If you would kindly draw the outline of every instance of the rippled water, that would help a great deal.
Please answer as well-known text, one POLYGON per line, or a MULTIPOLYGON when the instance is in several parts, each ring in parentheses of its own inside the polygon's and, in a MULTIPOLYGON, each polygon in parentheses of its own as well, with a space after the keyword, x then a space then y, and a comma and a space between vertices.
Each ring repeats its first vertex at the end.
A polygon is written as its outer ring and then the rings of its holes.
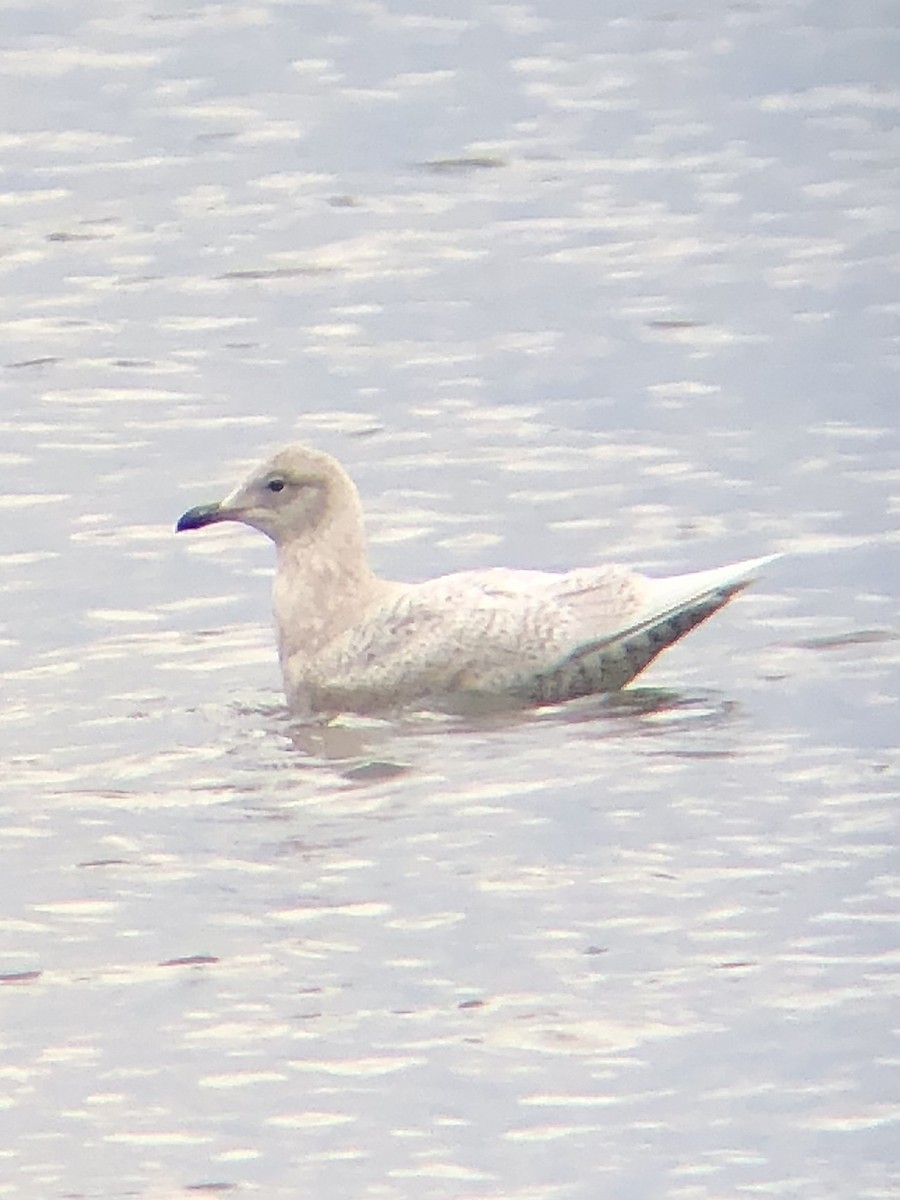
POLYGON ((644 4, 431 5, 408 3, 17 7, 3 11, 0 248, 3 747, 0 961, 0 1197, 237 1195, 334 1200, 710 1200, 741 1195, 879 1198, 897 1193, 898 607, 897 236, 898 22, 890 5, 786 2, 683 11, 644 4), (334 451, 361 484, 379 571, 405 579, 493 563, 550 568, 613 559, 668 573, 786 549, 762 583, 661 659, 629 696, 481 723, 426 716, 298 730, 284 711, 268 616, 269 546, 235 527, 175 539, 171 523, 187 506, 220 496, 248 464, 291 437, 334 451))

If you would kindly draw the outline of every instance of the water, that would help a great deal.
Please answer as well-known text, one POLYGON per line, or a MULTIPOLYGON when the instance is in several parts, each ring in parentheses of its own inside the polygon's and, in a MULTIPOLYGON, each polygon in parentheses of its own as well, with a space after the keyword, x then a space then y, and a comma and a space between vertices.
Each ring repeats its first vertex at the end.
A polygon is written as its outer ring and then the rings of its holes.
POLYGON ((645 4, 423 5, 382 4, 11 8, 4 13, 1 229, 4 742, 0 1197, 161 1197, 203 1194, 381 1200, 699 1200, 742 1195, 878 1198, 897 1193, 897 480, 897 17, 890 5, 778 3, 682 12, 645 4), (424 716, 298 731, 283 710, 267 608, 270 547, 235 527, 175 538, 171 524, 186 507, 221 495, 250 463, 294 437, 336 453, 361 485, 379 571, 410 580, 469 565, 565 566, 613 559, 668 573, 787 549, 758 586, 657 662, 630 698, 476 723, 424 716))

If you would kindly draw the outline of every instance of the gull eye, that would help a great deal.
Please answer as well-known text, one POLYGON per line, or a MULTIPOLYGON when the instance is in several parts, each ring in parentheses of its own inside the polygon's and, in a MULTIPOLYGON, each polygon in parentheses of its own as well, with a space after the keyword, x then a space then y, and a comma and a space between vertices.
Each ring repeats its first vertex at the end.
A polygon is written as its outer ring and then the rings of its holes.
POLYGON ((274 493, 281 492, 285 486, 285 480, 278 478, 273 478, 267 482, 266 486, 268 490, 274 493))

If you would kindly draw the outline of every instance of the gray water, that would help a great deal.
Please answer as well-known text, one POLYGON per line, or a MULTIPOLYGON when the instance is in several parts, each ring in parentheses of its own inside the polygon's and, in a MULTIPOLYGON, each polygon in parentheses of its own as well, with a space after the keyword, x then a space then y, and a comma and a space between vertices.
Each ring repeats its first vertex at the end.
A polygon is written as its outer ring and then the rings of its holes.
POLYGON ((879 1199, 900 1193, 898 1046, 898 334, 900 49, 895 5, 791 0, 694 8, 557 0, 521 5, 400 3, 90 4, 8 7, 2 11, 0 177, 3 750, 0 953, 0 1198, 184 1197, 202 1194, 331 1200, 718 1200, 736 1197, 879 1199), (237 527, 175 537, 171 525, 185 507, 221 496, 249 464, 291 438, 337 453, 361 486, 378 570, 408 580, 479 564, 553 568, 617 559, 663 574, 784 550, 759 585, 657 662, 629 697, 478 723, 426 716, 299 730, 284 710, 268 615, 269 545, 237 527))

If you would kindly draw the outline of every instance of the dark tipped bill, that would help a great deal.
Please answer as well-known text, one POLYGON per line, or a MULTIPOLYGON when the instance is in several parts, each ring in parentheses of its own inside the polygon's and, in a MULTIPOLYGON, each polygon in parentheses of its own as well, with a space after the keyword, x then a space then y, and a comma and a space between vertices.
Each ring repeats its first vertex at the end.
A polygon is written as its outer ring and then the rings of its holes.
POLYGON ((225 519, 220 502, 195 507, 184 513, 179 519, 175 527, 177 532, 201 528, 205 526, 225 519))

